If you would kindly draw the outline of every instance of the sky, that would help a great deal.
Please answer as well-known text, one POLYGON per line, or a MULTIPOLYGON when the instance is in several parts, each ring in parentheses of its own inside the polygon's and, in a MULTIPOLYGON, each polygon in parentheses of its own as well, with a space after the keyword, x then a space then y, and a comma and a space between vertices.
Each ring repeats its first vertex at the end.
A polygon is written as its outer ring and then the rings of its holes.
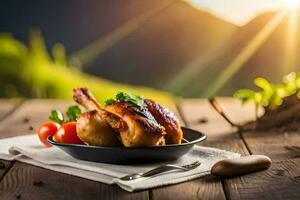
POLYGON ((218 16, 223 18, 237 25, 244 25, 258 14, 266 11, 273 10, 277 10, 286 5, 286 2, 292 0, 185 0, 190 3, 197 8, 204 10, 207 10, 218 16))

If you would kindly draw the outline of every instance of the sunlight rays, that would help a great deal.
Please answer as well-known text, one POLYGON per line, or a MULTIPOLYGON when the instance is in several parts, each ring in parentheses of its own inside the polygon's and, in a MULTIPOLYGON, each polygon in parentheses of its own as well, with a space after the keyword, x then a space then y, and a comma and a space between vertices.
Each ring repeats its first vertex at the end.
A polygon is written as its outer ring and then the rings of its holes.
POLYGON ((209 49, 204 53, 203 53, 198 57, 185 65, 178 72, 178 73, 173 75, 171 79, 166 82, 163 88, 168 91, 171 91, 175 93, 179 93, 189 86, 190 83, 191 85, 191 80, 193 80, 204 70, 207 65, 207 63, 211 62, 223 53, 222 47, 224 46, 224 42, 223 42, 218 45, 209 49))
MULTIPOLYGON (((270 36, 282 21, 284 17, 289 16, 289 23, 287 29, 287 37, 284 38, 285 44, 285 62, 283 66, 287 67, 291 72, 297 60, 296 50, 298 17, 297 13, 299 10, 300 0, 287 1, 283 5, 287 5, 273 17, 242 49, 233 59, 222 72, 218 73, 212 82, 201 95, 207 97, 216 95, 219 90, 245 65, 270 36)), ((96 40, 72 55, 70 61, 76 65, 80 64, 85 66, 91 63, 100 55, 104 52, 136 30, 150 18, 171 4, 170 2, 169 4, 162 5, 130 20, 107 35, 96 40)), ((181 93, 192 80, 194 80, 198 73, 206 67, 205 63, 212 59, 217 59, 216 51, 222 45, 210 48, 205 54, 189 63, 176 77, 176 75, 164 85, 164 89, 177 93, 181 93)), ((197 92, 191 89, 187 92, 197 92)))
POLYGON ((286 7, 290 8, 291 9, 295 9, 300 6, 300 0, 285 0, 284 5, 285 3, 286 7))
POLYGON ((288 11, 285 9, 276 14, 263 28, 249 43, 233 60, 226 68, 206 90, 204 91, 203 96, 210 97, 210 96, 214 96, 226 83, 229 79, 235 75, 238 71, 253 55, 258 49, 266 40, 279 24, 286 15, 288 11))
POLYGON ((85 66, 85 67, 91 63, 99 56, 104 52, 136 30, 142 25, 149 19, 154 16, 159 12, 171 5, 175 1, 168 1, 155 8, 150 9, 149 11, 131 19, 105 36, 102 36, 98 39, 92 42, 83 48, 73 53, 70 57, 70 63, 76 66, 85 66))
POLYGON ((288 67, 288 71, 293 71, 295 67, 297 60, 297 49, 296 49, 298 42, 298 27, 297 27, 299 22, 298 19, 299 17, 298 10, 292 10, 292 12, 290 14, 288 21, 288 26, 286 32, 286 42, 285 57, 285 61, 284 65, 287 69, 288 67))

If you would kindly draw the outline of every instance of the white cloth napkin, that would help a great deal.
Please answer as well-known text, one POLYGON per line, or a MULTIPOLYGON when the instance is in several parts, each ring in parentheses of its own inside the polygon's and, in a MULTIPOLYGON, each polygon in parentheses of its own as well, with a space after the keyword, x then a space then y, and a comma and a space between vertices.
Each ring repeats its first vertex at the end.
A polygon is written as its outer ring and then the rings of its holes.
POLYGON ((45 148, 40 142, 37 135, 28 135, 24 136, 21 136, 3 139, 0 140, 0 159, 11 160, 16 160, 38 166, 55 171, 64 173, 108 184, 117 184, 122 188, 130 192, 145 189, 178 183, 208 175, 213 164, 220 160, 227 158, 236 158, 241 156, 239 154, 218 149, 198 146, 197 145, 188 153, 177 160, 172 162, 168 162, 169 164, 184 165, 191 163, 198 160, 202 163, 200 166, 195 169, 186 172, 174 171, 148 178, 144 178, 130 181, 122 181, 119 178, 132 173, 144 172, 165 163, 147 164, 123 165, 110 164, 90 162, 79 160, 72 157, 58 148, 57 147, 45 148))

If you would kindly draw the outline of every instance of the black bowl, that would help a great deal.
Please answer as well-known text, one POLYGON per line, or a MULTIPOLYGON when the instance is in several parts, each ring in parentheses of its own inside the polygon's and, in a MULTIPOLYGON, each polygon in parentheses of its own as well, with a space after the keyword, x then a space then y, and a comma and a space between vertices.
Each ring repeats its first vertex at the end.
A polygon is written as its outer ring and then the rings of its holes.
POLYGON ((140 147, 109 147, 95 146, 72 144, 66 144, 55 142, 50 135, 47 139, 49 143, 60 148, 67 153, 73 157, 82 160, 105 163, 122 164, 142 163, 157 162, 175 160, 188 152, 197 143, 203 141, 207 137, 202 133, 182 126, 185 141, 180 144, 174 144, 162 146, 140 147))

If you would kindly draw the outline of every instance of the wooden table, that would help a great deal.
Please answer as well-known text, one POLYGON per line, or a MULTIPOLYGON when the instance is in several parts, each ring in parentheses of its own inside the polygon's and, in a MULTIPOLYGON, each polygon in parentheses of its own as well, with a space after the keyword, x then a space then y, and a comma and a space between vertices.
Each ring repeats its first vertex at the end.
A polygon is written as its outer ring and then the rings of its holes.
MULTIPOLYGON (((264 154, 269 156, 273 161, 272 167, 268 170, 228 179, 217 179, 209 176, 180 184, 132 193, 127 192, 114 185, 108 185, 49 170, 18 162, 1 161, 0 170, 0 199, 107 199, 216 199, 220 200, 225 199, 300 199, 300 132, 256 132, 238 133, 212 109, 207 100, 203 99, 187 99, 179 102, 173 109, 177 112, 186 126, 203 131, 207 134, 208 139, 200 145, 215 147, 237 152, 243 155, 254 154, 264 154)), ((35 133, 39 124, 46 120, 50 110, 55 108, 64 110, 72 102, 59 100, 28 100, 24 101, 0 100, 0 138, 35 133)), ((252 105, 242 107, 238 101, 230 98, 218 98, 219 103, 234 122, 243 122, 254 117, 254 110, 252 105)))

